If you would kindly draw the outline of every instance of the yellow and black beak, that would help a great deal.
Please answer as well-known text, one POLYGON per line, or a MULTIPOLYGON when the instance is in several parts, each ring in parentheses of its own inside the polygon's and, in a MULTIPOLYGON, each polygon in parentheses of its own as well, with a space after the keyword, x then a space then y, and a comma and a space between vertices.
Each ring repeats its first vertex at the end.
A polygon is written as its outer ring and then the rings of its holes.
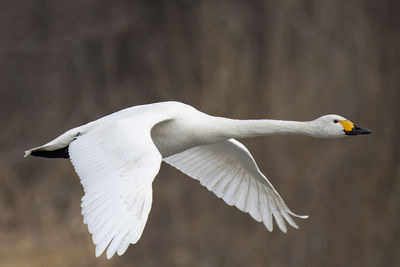
POLYGON ((343 127, 346 135, 353 135, 370 134, 371 132, 371 130, 362 128, 355 124, 350 121, 346 120, 340 120, 342 121, 338 121, 343 127))

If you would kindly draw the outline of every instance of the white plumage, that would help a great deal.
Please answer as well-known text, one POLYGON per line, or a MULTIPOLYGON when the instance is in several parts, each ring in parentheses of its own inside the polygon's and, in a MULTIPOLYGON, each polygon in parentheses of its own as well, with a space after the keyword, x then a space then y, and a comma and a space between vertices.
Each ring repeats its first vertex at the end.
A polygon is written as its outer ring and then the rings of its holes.
POLYGON ((298 228, 296 224, 289 215, 304 218, 308 216, 299 216, 290 211, 282 199, 270 183, 258 168, 253 158, 247 149, 239 142, 233 139, 213 144, 198 146, 177 154, 170 156, 163 160, 191 177, 199 180, 201 184, 231 206, 233 205, 242 211, 250 214, 252 218, 259 222, 263 222, 269 231, 273 230, 272 217, 273 215, 279 227, 283 232, 287 231, 283 217, 293 227, 298 228))
POLYGON ((121 256, 131 244, 137 243, 142 234, 152 205, 152 183, 159 170, 162 160, 197 180, 229 205, 233 205, 259 222, 263 222, 270 232, 273 228, 273 217, 283 232, 287 231, 285 221, 293 227, 298 228, 291 216, 305 218, 309 216, 299 216, 290 211, 282 199, 265 176, 261 173, 249 151, 239 142, 232 138, 242 138, 272 134, 300 134, 318 137, 337 137, 370 133, 337 115, 327 115, 310 122, 300 122, 269 120, 235 120, 207 115, 186 104, 175 102, 162 102, 125 109, 68 131, 54 140, 42 146, 28 150, 25 155, 48 157, 69 157, 81 181, 85 193, 82 199, 82 214, 96 246, 96 256, 101 255, 107 249, 106 255, 109 259, 116 253, 121 256))

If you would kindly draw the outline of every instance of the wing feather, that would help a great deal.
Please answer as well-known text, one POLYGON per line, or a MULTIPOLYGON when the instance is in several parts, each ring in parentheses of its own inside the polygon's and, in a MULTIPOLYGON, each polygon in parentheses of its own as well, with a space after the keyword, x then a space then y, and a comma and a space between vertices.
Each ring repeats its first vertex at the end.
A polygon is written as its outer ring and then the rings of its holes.
POLYGON ((82 198, 82 214, 92 236, 93 241, 96 246, 96 256, 100 256, 107 248, 106 258, 111 258, 115 253, 122 254, 130 244, 138 241, 143 231, 151 208, 152 198, 152 182, 160 169, 161 157, 151 138, 150 132, 154 122, 145 124, 128 119, 111 121, 111 122, 78 136, 69 146, 69 154, 74 167, 81 180, 85 194, 82 198))
POLYGON ((307 218, 309 216, 300 216, 290 211, 280 196, 267 179, 258 168, 253 158, 247 149, 239 141, 232 139, 223 142, 195 147, 163 159, 164 161, 180 170, 195 179, 199 180, 201 184, 211 191, 218 197, 222 198, 228 205, 234 205, 243 212, 249 213, 252 218, 264 224, 269 231, 273 230, 272 216, 274 218, 278 226, 283 232, 287 231, 285 221, 294 228, 299 228, 291 216, 303 218, 307 218))

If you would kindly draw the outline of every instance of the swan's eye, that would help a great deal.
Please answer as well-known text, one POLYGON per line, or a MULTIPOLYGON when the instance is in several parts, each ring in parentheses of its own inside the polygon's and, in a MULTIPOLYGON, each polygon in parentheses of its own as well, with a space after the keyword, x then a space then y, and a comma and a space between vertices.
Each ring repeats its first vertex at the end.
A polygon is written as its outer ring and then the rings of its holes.
POLYGON ((336 119, 332 122, 337 123, 338 123, 338 120, 336 119))

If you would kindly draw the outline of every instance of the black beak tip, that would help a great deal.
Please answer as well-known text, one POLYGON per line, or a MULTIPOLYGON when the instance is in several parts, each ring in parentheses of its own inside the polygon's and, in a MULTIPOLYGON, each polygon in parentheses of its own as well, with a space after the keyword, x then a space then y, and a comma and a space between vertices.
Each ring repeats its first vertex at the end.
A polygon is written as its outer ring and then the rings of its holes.
POLYGON ((370 134, 373 132, 369 129, 364 129, 364 133, 362 134, 370 134))
POLYGON ((354 125, 353 129, 350 131, 346 131, 344 132, 348 135, 359 135, 370 134, 373 132, 369 129, 362 128, 356 125, 354 125))

